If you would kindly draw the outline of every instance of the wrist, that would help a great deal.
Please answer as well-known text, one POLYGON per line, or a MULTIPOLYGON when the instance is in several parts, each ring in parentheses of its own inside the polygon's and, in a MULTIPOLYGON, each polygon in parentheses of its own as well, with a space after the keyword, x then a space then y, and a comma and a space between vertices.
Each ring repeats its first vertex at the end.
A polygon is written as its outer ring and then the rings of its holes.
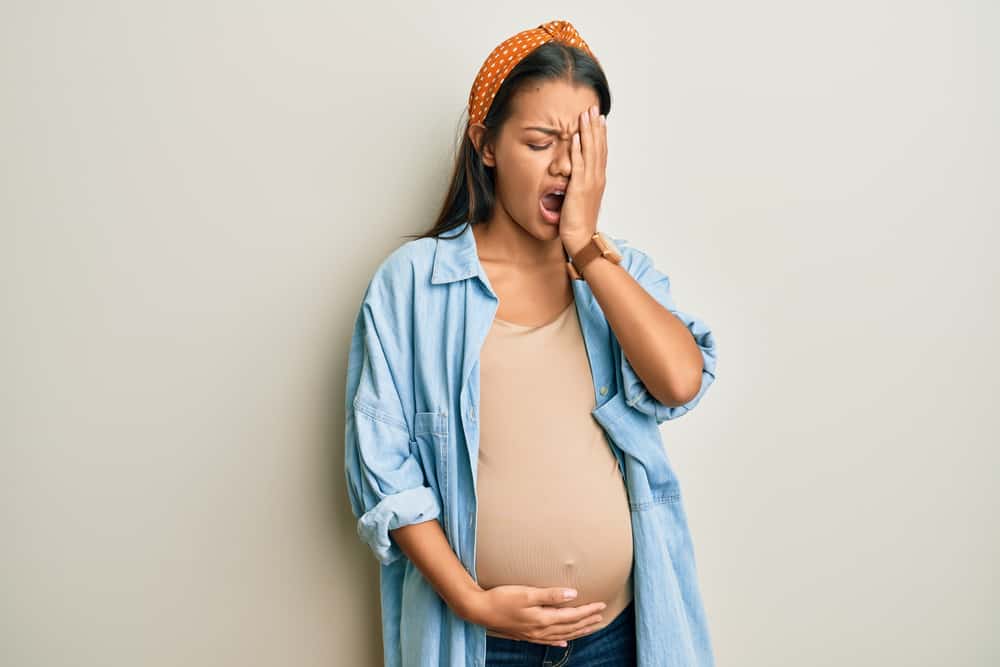
POLYGON ((452 609, 458 616, 471 623, 478 624, 482 614, 481 605, 482 595, 485 591, 475 582, 473 581, 458 591, 450 602, 452 609))
POLYGON ((567 253, 571 258, 590 243, 593 234, 589 234, 562 240, 567 253))

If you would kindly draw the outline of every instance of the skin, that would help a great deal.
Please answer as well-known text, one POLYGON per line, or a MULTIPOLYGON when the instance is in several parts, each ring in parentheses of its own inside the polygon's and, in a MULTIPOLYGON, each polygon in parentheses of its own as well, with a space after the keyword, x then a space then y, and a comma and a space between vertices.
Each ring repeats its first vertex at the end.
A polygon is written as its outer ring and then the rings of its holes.
MULTIPOLYGON (((489 221, 472 226, 480 261, 500 301, 496 318, 532 326, 550 321, 573 300, 572 282, 566 270, 566 253, 572 256, 587 244, 597 228, 598 214, 606 180, 607 124, 598 114, 598 98, 592 89, 562 81, 551 81, 521 90, 513 100, 514 113, 503 126, 494 145, 482 145, 483 126, 472 125, 468 133, 484 163, 496 169, 496 205, 489 221), (568 181, 560 222, 555 226, 542 219, 538 201, 546 186, 568 181), (523 130, 527 126, 549 127, 555 134, 523 130)), ((391 536, 458 616, 508 638, 565 647, 567 641, 591 633, 602 620, 603 601, 577 606, 562 597, 563 587, 542 588, 511 585, 482 589, 454 554, 438 519, 393 529, 391 536)), ((630 363, 651 394, 665 405, 681 405, 691 400, 700 388, 703 366, 700 350, 683 322, 658 303, 623 267, 599 258, 588 264, 584 276, 630 363)))
POLYGON ((552 320, 574 297, 566 271, 564 246, 572 253, 583 247, 595 231, 597 214, 603 194, 606 162, 606 126, 593 122, 585 111, 597 106, 599 101, 592 87, 573 86, 566 81, 552 81, 522 89, 512 101, 513 113, 501 129, 496 144, 482 145, 484 126, 476 123, 467 130, 485 165, 495 168, 497 203, 488 222, 472 226, 482 264, 501 303, 495 317, 511 322, 534 325, 552 320), (546 222, 539 209, 539 198, 548 185, 568 183, 559 225, 546 222), (574 149, 573 136, 583 129, 585 141, 574 149), (555 136, 525 127, 544 127, 559 132, 555 136), (584 149, 592 168, 586 173, 584 149))
MULTIPOLYGON (((501 129, 494 145, 482 143, 484 127, 476 123, 467 130, 484 163, 496 169, 496 205, 489 220, 472 226, 481 263, 500 302, 495 317, 520 324, 537 325, 553 320, 573 299, 571 281, 565 266, 565 254, 575 255, 597 230, 599 210, 606 183, 607 147, 607 123, 598 113, 598 97, 592 89, 557 79, 523 89, 512 100, 513 113, 501 129), (547 185, 568 181, 560 222, 556 226, 545 221, 539 209, 539 199, 547 185), (556 137, 524 127, 547 126, 557 131, 556 137)), ((683 322, 655 300, 623 267, 599 258, 588 265, 584 276, 630 363, 653 397, 668 406, 680 406, 694 398, 701 386, 703 366, 701 351, 683 322)))

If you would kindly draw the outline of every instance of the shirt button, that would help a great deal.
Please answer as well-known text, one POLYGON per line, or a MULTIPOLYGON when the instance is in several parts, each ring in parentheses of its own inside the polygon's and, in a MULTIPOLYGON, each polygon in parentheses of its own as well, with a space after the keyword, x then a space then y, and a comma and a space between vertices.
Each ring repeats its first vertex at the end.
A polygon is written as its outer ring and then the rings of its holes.
POLYGON ((468 413, 469 415, 469 419, 474 418, 475 414, 475 410, 474 406, 470 406, 468 413))
POLYGON ((606 395, 608 391, 608 387, 606 386, 601 386, 600 389, 600 394, 602 395, 606 395))

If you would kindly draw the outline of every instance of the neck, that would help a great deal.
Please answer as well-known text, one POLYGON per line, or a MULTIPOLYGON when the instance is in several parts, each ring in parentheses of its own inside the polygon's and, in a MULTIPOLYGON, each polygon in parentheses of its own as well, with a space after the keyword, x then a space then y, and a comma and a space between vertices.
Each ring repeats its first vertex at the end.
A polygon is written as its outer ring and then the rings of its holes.
POLYGON ((566 253, 557 231, 554 239, 540 239, 527 231, 521 226, 505 215, 499 216, 495 215, 489 221, 472 225, 472 230, 475 236, 480 257, 486 260, 514 264, 525 264, 538 265, 550 262, 566 262, 566 253))

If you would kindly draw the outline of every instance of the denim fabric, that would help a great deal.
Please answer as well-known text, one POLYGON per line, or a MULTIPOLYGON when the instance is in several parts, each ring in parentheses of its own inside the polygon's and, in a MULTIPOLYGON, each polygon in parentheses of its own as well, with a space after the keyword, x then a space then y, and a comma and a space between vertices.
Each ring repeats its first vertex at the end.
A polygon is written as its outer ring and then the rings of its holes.
MULTIPOLYGON (((483 666, 486 658, 486 630, 457 616, 395 543, 389 532, 397 527, 438 519, 453 551, 474 580, 479 432, 479 353, 500 303, 479 260, 472 228, 465 225, 451 238, 422 238, 403 243, 379 265, 366 290, 354 326, 348 360, 345 400, 345 471, 349 499, 359 535, 379 561, 384 663, 388 667, 483 666)), ((712 667, 714 662, 680 485, 667 455, 659 425, 693 410, 715 379, 716 340, 704 320, 676 308, 668 279, 645 254, 605 232, 623 255, 622 267, 661 304, 684 323, 703 354, 702 384, 696 396, 683 406, 667 406, 651 396, 630 365, 586 281, 572 281, 576 309, 593 377, 595 406, 591 413, 603 430, 625 481, 630 503, 633 539, 637 665, 641 667, 712 667)))
POLYGON ((636 667, 636 647, 634 605, 633 600, 607 625, 596 632, 576 639, 568 640, 566 647, 562 647, 491 636, 487 635, 486 667, 636 667))

